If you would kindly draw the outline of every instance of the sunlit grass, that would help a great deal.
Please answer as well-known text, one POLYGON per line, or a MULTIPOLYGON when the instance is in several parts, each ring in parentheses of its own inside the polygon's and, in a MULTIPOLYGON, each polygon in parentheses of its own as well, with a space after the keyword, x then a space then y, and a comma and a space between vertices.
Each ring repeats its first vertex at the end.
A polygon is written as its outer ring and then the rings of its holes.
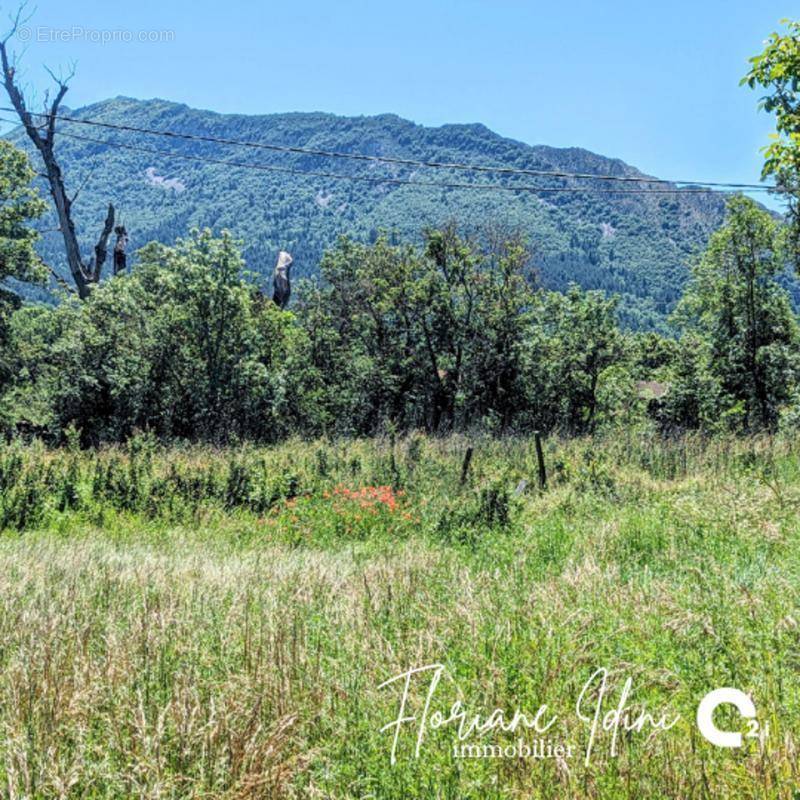
POLYGON ((145 439, 124 450, 78 453, 12 445, 0 451, 0 507, 7 530, 0 538, 0 794, 12 798, 270 798, 663 798, 794 797, 799 785, 796 748, 800 731, 800 449, 791 441, 660 441, 629 437, 547 443, 548 492, 537 489, 535 454, 530 440, 478 440, 467 486, 458 483, 466 440, 413 437, 397 442, 294 442, 269 450, 161 449, 145 439), (438 662, 448 669, 439 708, 460 697, 473 711, 532 709, 545 702, 564 718, 558 736, 585 746, 587 727, 572 712, 581 687, 598 666, 611 668, 615 690, 632 675, 636 702, 680 713, 681 721, 667 734, 624 738, 613 759, 603 738, 591 760, 452 759, 453 730, 432 734, 415 761, 410 734, 404 734, 396 766, 389 765, 390 737, 379 729, 397 714, 397 692, 378 685, 409 667, 438 662), (698 701, 707 690, 729 684, 751 693, 770 736, 736 751, 717 750, 700 737, 693 722, 698 701))

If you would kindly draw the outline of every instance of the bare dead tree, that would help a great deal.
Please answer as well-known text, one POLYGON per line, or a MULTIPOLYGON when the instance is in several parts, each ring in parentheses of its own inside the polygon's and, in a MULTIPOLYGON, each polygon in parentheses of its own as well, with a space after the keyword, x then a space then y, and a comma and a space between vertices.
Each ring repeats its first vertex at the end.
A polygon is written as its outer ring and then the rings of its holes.
POLYGON ((128 241, 128 236, 127 231, 124 225, 117 225, 114 230, 117 238, 114 249, 113 262, 113 270, 115 276, 126 270, 127 266, 126 248, 128 241))
POLYGON ((107 214, 101 233, 94 248, 94 256, 87 261, 82 258, 71 211, 74 199, 67 194, 61 169, 54 153, 57 115, 62 101, 68 89, 69 80, 74 76, 74 70, 64 77, 56 77, 53 72, 47 70, 57 87, 54 99, 49 105, 45 97, 45 113, 39 115, 28 110, 24 95, 18 84, 13 54, 9 54, 9 43, 23 22, 24 3, 11 20, 11 28, 0 42, 0 58, 3 74, 3 85, 27 135, 41 156, 45 166, 46 174, 64 242, 67 262, 78 294, 81 299, 87 298, 92 285, 99 282, 107 254, 108 239, 114 227, 115 212, 113 204, 109 203, 107 214), (46 122, 38 124, 34 121, 34 116, 42 116, 46 122))
POLYGON ((293 260, 291 255, 285 251, 280 251, 274 272, 273 279, 273 300, 279 308, 285 309, 289 301, 291 291, 290 274, 290 270, 293 260))

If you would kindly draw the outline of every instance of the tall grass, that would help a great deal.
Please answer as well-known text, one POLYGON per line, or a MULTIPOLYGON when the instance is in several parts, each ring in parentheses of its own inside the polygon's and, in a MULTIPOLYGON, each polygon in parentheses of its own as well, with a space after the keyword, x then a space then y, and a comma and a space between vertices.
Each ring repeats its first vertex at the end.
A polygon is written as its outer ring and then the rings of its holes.
POLYGON ((800 729, 800 444, 787 440, 652 440, 630 434, 614 438, 546 443, 549 491, 538 491, 533 443, 525 439, 479 440, 466 486, 459 482, 466 439, 410 437, 401 441, 293 442, 271 449, 161 448, 145 437, 124 448, 85 452, 13 444, 0 447, 0 752, 0 795, 10 798, 677 798, 793 798, 800 787, 796 751, 800 729), (625 736, 614 758, 603 736, 591 760, 453 759, 453 730, 433 732, 415 760, 411 733, 403 733, 396 765, 390 765, 390 734, 379 730, 397 714, 398 692, 379 685, 408 667, 443 662, 448 676, 436 706, 444 709, 459 697, 474 711, 534 709, 545 701, 563 719, 558 738, 586 745, 587 728, 571 711, 586 679, 599 666, 611 668, 614 691, 632 675, 635 702, 679 713, 677 727, 657 736, 625 736), (769 736, 735 751, 717 749, 700 737, 693 716, 704 692, 727 684, 751 693, 769 736))

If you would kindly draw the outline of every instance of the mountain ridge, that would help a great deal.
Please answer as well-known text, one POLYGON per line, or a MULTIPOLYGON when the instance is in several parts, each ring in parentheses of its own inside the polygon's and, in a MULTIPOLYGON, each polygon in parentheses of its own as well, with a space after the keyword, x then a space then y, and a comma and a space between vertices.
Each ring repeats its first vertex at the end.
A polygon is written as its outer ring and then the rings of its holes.
MULTIPOLYGON (((457 220, 468 233, 489 225, 522 232, 531 241, 536 266, 546 287, 563 289, 570 281, 620 294, 622 320, 632 328, 662 328, 686 280, 688 264, 723 218, 724 197, 683 192, 655 195, 610 193, 610 182, 480 173, 328 158, 117 131, 61 121, 56 145, 69 190, 83 186, 74 210, 83 248, 90 249, 108 201, 114 202, 131 234, 132 251, 153 239, 170 242, 194 226, 229 229, 243 241, 247 267, 267 281, 280 248, 294 252, 297 275, 314 275, 322 252, 344 233, 369 242, 383 228, 398 240, 417 241, 422 227, 457 220), (364 178, 504 185, 603 189, 544 194, 441 188, 361 182, 364 178), (342 180, 268 171, 275 168, 336 173, 342 180), (207 163, 201 159, 232 160, 261 165, 258 170, 207 163), (118 144, 183 154, 193 160, 123 149, 118 144)), ((480 122, 425 126, 390 113, 372 116, 343 117, 327 112, 235 114, 196 109, 182 103, 156 98, 145 100, 119 96, 62 113, 68 116, 174 132, 330 151, 480 165, 653 178, 619 158, 610 158, 582 148, 531 145, 497 134, 480 122)), ((51 231, 44 234, 40 250, 48 262, 61 268, 60 238, 51 231)), ((8 137, 37 157, 19 128, 8 137)), ((53 229, 53 219, 42 220, 42 230, 53 229)))

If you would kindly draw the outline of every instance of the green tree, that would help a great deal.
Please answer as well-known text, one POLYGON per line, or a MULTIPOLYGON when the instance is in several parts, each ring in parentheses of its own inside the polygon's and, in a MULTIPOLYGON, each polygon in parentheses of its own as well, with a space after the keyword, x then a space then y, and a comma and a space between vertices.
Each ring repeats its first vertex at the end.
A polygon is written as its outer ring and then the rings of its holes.
POLYGON ((529 254, 523 242, 512 236, 488 245, 466 239, 452 227, 426 231, 423 249, 393 245, 383 236, 370 246, 343 239, 322 261, 323 282, 304 285, 297 311, 310 343, 313 364, 326 383, 320 402, 325 429, 369 435, 388 423, 398 428, 424 427, 430 431, 463 430, 478 426, 493 431, 525 430, 537 427, 580 433, 592 431, 635 397, 624 339, 616 321, 617 300, 598 292, 584 292, 573 286, 566 295, 536 289, 529 268, 529 254))
POLYGON ((42 282, 46 276, 46 269, 35 252, 34 246, 39 234, 27 224, 44 213, 46 206, 31 182, 35 176, 26 154, 6 141, 0 140, 0 281, 10 277, 23 281, 42 282))
POLYGON ((665 407, 661 421, 664 428, 670 432, 692 429, 702 429, 706 431, 723 430, 741 423, 740 408, 728 398, 723 398, 720 377, 713 368, 713 353, 709 340, 698 331, 688 330, 676 345, 675 352, 668 374, 668 392, 665 398, 665 407))
POLYGON ((381 235, 373 245, 366 245, 344 238, 324 256, 321 266, 323 282, 306 282, 299 287, 298 316, 310 343, 311 367, 324 376, 325 388, 318 396, 320 425, 327 430, 349 433, 373 433, 384 421, 391 420, 402 426, 413 426, 417 421, 420 357, 414 315, 413 287, 419 270, 418 256, 411 247, 394 247, 381 235))
POLYGON ((138 269, 95 286, 86 299, 68 298, 55 309, 25 308, 13 316, 14 381, 4 396, 4 416, 36 430, 48 429, 56 440, 70 424, 81 430, 84 444, 123 440, 139 427, 162 437, 222 442, 237 438, 271 441, 294 433, 370 435, 385 429, 524 431, 536 427, 583 434, 620 417, 634 402, 632 359, 616 321, 616 299, 574 287, 564 295, 535 288, 524 243, 513 236, 488 244, 466 239, 451 228, 426 231, 424 247, 397 246, 382 236, 369 245, 343 239, 322 261, 323 280, 302 284, 295 311, 282 311, 259 291, 246 274, 236 241, 199 230, 169 246, 153 243, 140 250, 138 269))
POLYGON ((751 69, 741 82, 751 88, 760 87, 769 92, 761 99, 760 107, 775 115, 776 129, 772 142, 765 148, 765 160, 762 177, 773 177, 780 188, 786 193, 790 208, 792 252, 796 267, 800 268, 800 22, 783 20, 787 32, 771 34, 762 52, 750 59, 751 69))
POLYGON ((45 204, 31 184, 34 174, 26 155, 8 142, 0 140, 0 391, 12 375, 8 324, 12 311, 20 305, 17 295, 3 285, 10 278, 22 281, 42 282, 46 275, 46 270, 33 247, 39 235, 29 225, 30 221, 40 216, 45 211, 45 204))
POLYGON ((370 246, 344 239, 322 259, 322 283, 304 285, 297 311, 311 344, 314 365, 325 375, 328 386, 324 417, 335 429, 363 433, 373 432, 387 422, 403 428, 422 427, 435 431, 462 428, 491 417, 505 427, 511 423, 519 393, 520 354, 534 292, 523 271, 528 257, 520 242, 507 242, 491 251, 461 237, 451 228, 426 231, 424 249, 393 245, 382 235, 370 246))
MULTIPOLYGON (((585 291, 574 285, 564 294, 552 292, 542 294, 537 305, 535 325, 529 345, 531 356, 529 360, 527 387, 531 393, 530 406, 536 409, 539 426, 549 429, 558 428, 570 433, 594 432, 600 419, 609 410, 600 403, 603 382, 613 374, 612 368, 622 364, 626 356, 624 340, 616 320, 617 299, 598 291, 585 291)), ((629 397, 634 393, 630 387, 629 397)))
POLYGON ((0 426, 6 431, 17 430, 31 432, 46 433, 57 428, 52 402, 53 397, 51 381, 53 348, 60 335, 59 324, 62 316, 51 307, 40 305, 24 305, 9 316, 5 330, 7 346, 4 350, 4 364, 7 370, 7 378, 0 390, 0 426))
POLYGON ((720 395, 718 414, 738 412, 740 426, 748 430, 774 427, 782 404, 786 402, 798 375, 798 331, 787 293, 775 279, 786 270, 786 253, 782 245, 780 227, 770 215, 748 198, 737 196, 728 201, 726 224, 711 237, 707 250, 693 270, 692 279, 675 315, 676 322, 708 344, 706 370, 718 382, 720 395))
POLYGON ((71 424, 81 429, 85 444, 124 439, 136 428, 151 430, 160 436, 223 442, 237 436, 270 441, 309 425, 300 384, 310 379, 301 366, 305 362, 303 333, 289 312, 282 312, 246 279, 237 245, 226 233, 217 239, 208 231, 196 231, 172 247, 152 243, 140 251, 140 265, 131 275, 118 275, 95 287, 83 303, 72 297, 55 309, 20 315, 13 344, 20 380, 11 393, 17 413, 25 413, 22 401, 27 393, 48 400, 54 436, 71 424))

